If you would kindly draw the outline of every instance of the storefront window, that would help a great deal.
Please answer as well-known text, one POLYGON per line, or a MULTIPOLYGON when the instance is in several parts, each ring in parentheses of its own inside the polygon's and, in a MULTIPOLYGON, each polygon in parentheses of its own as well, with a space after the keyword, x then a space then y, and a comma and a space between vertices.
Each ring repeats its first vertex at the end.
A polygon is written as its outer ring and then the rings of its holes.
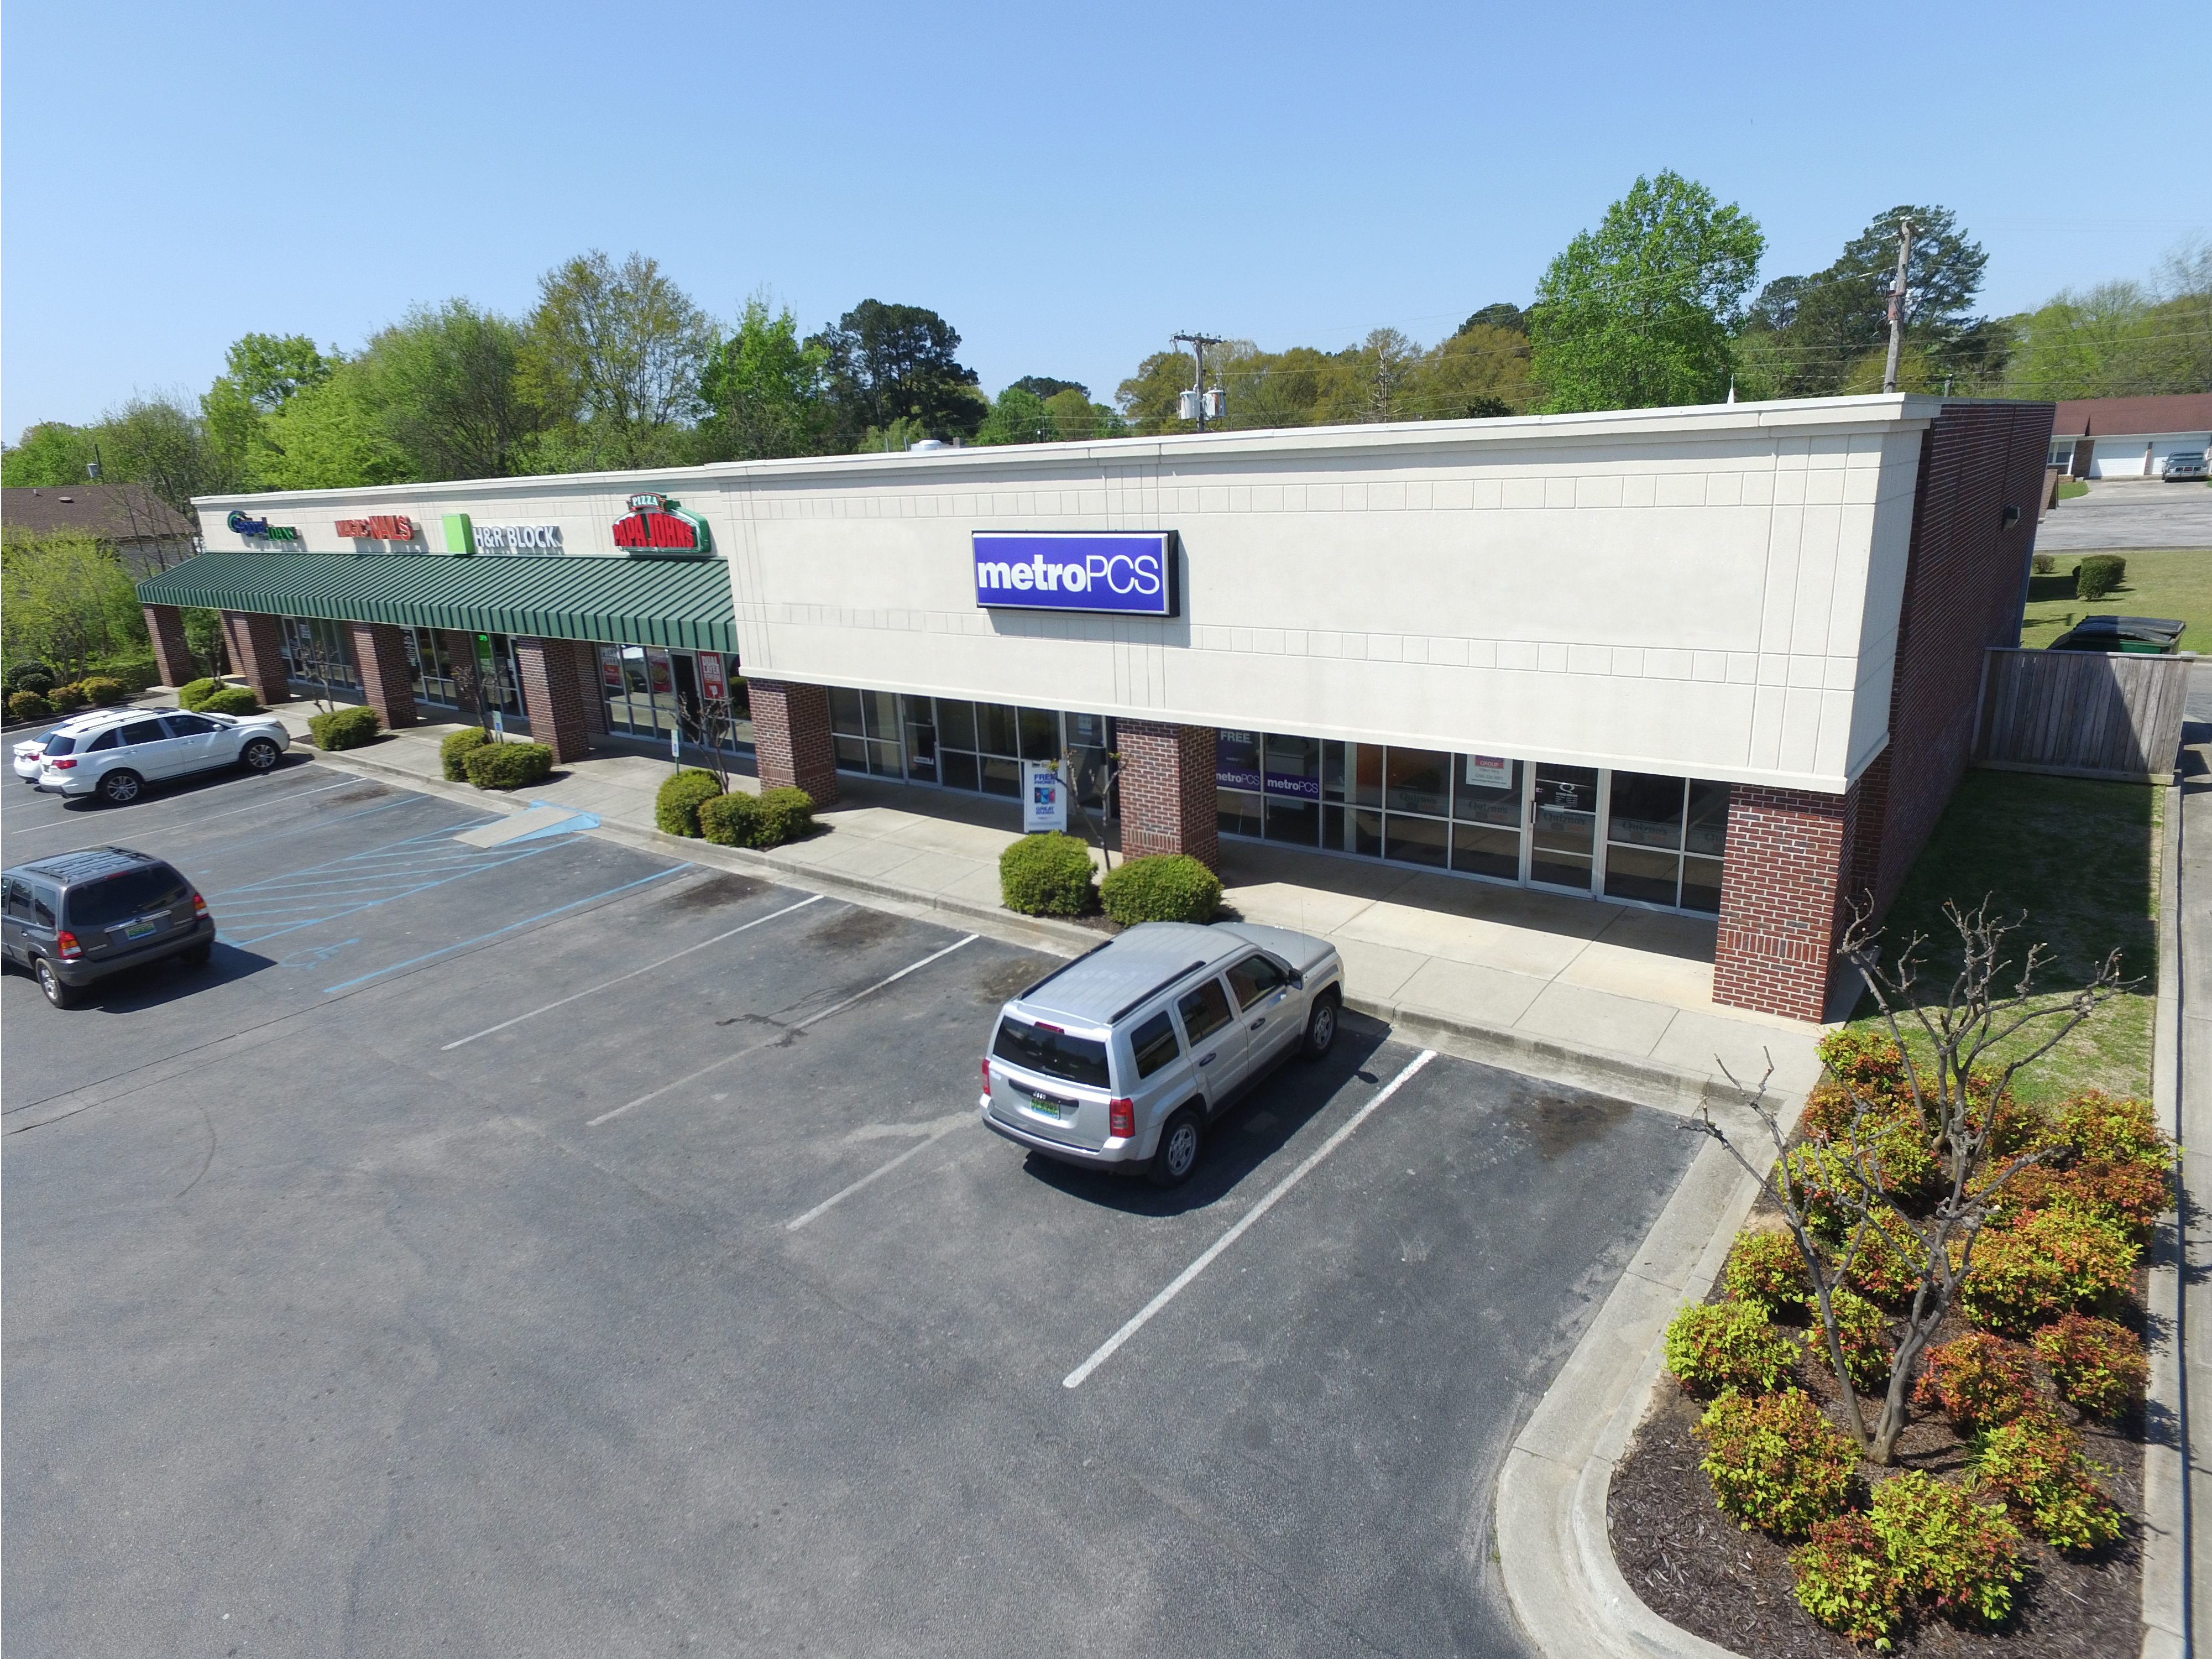
POLYGON ((410 685, 417 702, 448 708, 457 708, 460 701, 452 670, 452 665, 441 630, 426 628, 409 628, 403 630, 410 670, 410 685))
POLYGON ((1498 757, 1462 755, 1457 757, 1453 793, 1453 827, 1451 866, 1455 871, 1510 882, 1520 879, 1522 835, 1524 774, 1521 762, 1498 757))
POLYGON ((834 688, 830 690, 831 723, 838 766, 842 769, 890 777, 901 777, 905 771, 898 700, 895 694, 834 688))
POLYGON ((1729 787, 1723 782, 1614 771, 1610 776, 1604 890, 1608 896, 1714 913, 1719 908, 1721 854, 1724 848, 1729 787))
POLYGON ((360 681, 352 651, 349 627, 325 618, 281 617, 283 653, 289 679, 303 689, 313 688, 327 699, 333 696, 351 697, 360 695, 360 681))
POLYGON ((1218 823, 1221 833, 1260 837, 1263 833, 1264 820, 1261 807, 1261 734, 1249 731, 1224 729, 1216 732, 1216 775, 1218 823))

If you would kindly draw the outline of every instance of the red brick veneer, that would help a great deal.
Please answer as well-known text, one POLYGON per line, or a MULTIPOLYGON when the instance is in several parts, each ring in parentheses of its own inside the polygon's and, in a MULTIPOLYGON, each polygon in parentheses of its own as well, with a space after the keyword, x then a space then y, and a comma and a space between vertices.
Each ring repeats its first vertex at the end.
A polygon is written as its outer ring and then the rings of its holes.
POLYGON ((412 674, 403 630, 396 625, 354 622, 349 623, 354 655, 362 680, 364 702, 374 710, 385 728, 394 729, 412 726, 418 718, 412 687, 412 674))
POLYGON ((1117 723, 1117 745, 1121 757, 1118 784, 1123 853, 1131 857, 1164 853, 1184 853, 1218 870, 1219 860, 1214 729, 1121 718, 1117 723))
POLYGON ((178 606, 149 604, 142 606, 162 683, 174 690, 198 678, 182 623, 181 609, 178 606))
POLYGON ((748 678, 758 778, 763 787, 796 787, 806 791, 818 809, 833 805, 840 799, 828 691, 824 686, 748 678))
POLYGON ((225 611, 220 616, 234 670, 245 678, 257 699, 264 705, 274 705, 291 700, 283 655, 281 623, 276 616, 263 613, 241 613, 225 611))
POLYGON ((1834 952, 1847 921, 1846 889, 1859 798, 1857 788, 1840 796, 1801 790, 1738 784, 1730 792, 1713 992, 1714 1001, 1817 1022, 1824 1018, 1827 991, 1836 967, 1834 952))
POLYGON ((590 753, 590 726, 578 657, 589 648, 568 639, 516 636, 512 643, 522 701, 532 740, 552 748, 556 762, 567 763, 590 753))

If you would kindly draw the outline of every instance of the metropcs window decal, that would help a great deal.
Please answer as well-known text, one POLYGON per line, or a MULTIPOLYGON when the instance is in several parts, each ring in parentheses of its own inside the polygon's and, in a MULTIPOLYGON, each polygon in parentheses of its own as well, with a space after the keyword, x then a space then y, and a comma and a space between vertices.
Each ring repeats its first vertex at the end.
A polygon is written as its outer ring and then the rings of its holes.
POLYGON ((981 607, 1097 612, 1164 617, 1177 614, 1176 532, 972 532, 972 550, 976 603, 981 607))
POLYGON ((618 549, 707 552, 711 550, 711 532, 703 518, 682 509, 675 499, 656 493, 647 492, 630 495, 627 501, 631 512, 614 524, 614 541, 618 549))

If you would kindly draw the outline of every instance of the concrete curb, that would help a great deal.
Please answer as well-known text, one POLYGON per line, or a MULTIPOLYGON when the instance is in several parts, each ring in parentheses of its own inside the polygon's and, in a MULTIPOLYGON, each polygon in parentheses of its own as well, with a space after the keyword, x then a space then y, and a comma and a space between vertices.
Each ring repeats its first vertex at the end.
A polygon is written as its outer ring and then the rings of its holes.
MULTIPOLYGON (((2181 1218, 2190 1203, 2184 1159, 2176 1156, 2179 1207, 2159 1218, 2151 1251, 2148 1298, 2153 1338, 2148 1396, 2154 1428, 2163 1418, 2166 1437, 2152 1438, 2144 1451, 2142 1577, 2142 1659, 2178 1659, 2190 1651, 2186 1588, 2190 1554, 2186 1493, 2190 1431, 2184 1372, 2187 1359, 2181 1266, 2185 1257, 2181 1218)), ((2166 787, 2160 877, 2158 949, 2160 963, 2154 1038, 2153 1098, 2155 1115, 2185 1152, 2189 1127, 2180 1097, 2179 1058, 2181 1039, 2180 866, 2184 800, 2180 771, 2166 787)))

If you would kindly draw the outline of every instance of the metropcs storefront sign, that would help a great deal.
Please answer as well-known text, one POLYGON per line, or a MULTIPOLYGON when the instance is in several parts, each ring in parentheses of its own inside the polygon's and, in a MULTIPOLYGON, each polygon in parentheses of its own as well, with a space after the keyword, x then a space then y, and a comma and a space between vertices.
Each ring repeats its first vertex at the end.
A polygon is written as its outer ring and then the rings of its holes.
POLYGON ((675 499, 656 493, 647 492, 630 495, 627 502, 632 512, 614 523, 615 545, 624 550, 678 551, 705 553, 711 550, 711 532, 703 518, 682 509, 675 499))
POLYGON ((1094 612, 1165 617, 1176 615, 1176 532, 972 532, 972 551, 976 603, 981 607, 1094 612))
POLYGON ((296 542, 301 538, 295 526, 271 525, 265 518, 255 518, 237 508, 227 514, 226 525, 233 532, 246 538, 296 542))

